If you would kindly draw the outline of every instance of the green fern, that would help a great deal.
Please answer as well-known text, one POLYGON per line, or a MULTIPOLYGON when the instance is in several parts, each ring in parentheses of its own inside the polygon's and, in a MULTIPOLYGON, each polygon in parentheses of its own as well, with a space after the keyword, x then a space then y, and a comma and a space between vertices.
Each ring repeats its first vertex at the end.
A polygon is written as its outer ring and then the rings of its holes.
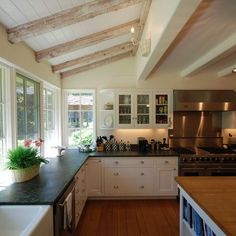
POLYGON ((44 163, 47 164, 48 162, 46 159, 40 156, 37 149, 32 147, 24 148, 26 147, 19 146, 16 148, 8 151, 8 157, 7 168, 11 170, 16 169, 21 169, 26 168, 32 166, 36 164, 44 163))

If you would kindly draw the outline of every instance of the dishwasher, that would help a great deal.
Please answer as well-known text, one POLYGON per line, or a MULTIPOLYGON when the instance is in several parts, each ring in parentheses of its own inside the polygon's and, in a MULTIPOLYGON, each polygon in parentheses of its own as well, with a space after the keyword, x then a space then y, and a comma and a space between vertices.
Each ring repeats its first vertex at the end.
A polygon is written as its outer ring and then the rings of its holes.
POLYGON ((55 205, 54 218, 54 236, 70 236, 74 235, 75 227, 75 180, 73 180, 62 195, 55 205), (70 218, 69 223, 71 224, 68 224, 68 204, 70 208, 69 214, 70 218))

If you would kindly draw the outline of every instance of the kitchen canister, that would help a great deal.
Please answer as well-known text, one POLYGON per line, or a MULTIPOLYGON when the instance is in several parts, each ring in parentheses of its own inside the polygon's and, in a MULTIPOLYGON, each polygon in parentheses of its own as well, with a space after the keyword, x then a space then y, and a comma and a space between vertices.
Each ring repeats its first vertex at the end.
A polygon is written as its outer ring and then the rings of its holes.
POLYGON ((111 151, 111 149, 112 147, 110 142, 108 141, 104 144, 105 150, 106 151, 111 151))
POLYGON ((113 142, 112 145, 112 151, 118 151, 118 143, 117 142, 113 142))
POLYGON ((121 140, 121 142, 119 144, 119 150, 121 151, 125 151, 125 147, 126 147, 125 143, 121 140))

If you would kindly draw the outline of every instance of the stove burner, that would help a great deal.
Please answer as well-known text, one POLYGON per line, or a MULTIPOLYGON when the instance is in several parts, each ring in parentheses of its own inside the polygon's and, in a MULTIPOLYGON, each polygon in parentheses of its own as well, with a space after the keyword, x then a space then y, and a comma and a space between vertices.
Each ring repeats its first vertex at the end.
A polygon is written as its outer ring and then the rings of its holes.
POLYGON ((176 147, 171 149, 173 150, 173 151, 179 154, 195 154, 197 153, 192 150, 186 148, 180 147, 176 147))
POLYGON ((235 151, 231 149, 227 149, 222 147, 199 147, 199 148, 208 152, 212 154, 234 154, 236 153, 235 151))

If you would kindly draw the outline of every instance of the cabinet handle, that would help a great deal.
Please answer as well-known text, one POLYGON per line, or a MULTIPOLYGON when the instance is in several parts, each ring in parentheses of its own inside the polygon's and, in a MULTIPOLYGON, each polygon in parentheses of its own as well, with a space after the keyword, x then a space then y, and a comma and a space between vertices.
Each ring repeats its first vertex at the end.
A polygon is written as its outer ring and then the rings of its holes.
POLYGON ((144 164, 144 161, 140 161, 141 164, 144 164))
POLYGON ((141 189, 145 189, 144 188, 143 184, 142 186, 140 186, 141 189))
POLYGON ((114 172, 114 176, 118 176, 120 174, 116 172, 115 174, 114 172))
POLYGON ((118 186, 114 186, 114 189, 118 189, 119 187, 118 186))
POLYGON ((143 174, 145 173, 141 173, 141 176, 145 175, 143 174))
POLYGON ((176 169, 177 168, 172 169, 175 171, 176 169))
POLYGON ((119 164, 119 162, 117 161, 115 161, 115 164, 119 164))
POLYGON ((98 160, 99 164, 101 161, 102 160, 98 160))
POLYGON ((168 164, 170 162, 166 160, 165 163, 168 164))

